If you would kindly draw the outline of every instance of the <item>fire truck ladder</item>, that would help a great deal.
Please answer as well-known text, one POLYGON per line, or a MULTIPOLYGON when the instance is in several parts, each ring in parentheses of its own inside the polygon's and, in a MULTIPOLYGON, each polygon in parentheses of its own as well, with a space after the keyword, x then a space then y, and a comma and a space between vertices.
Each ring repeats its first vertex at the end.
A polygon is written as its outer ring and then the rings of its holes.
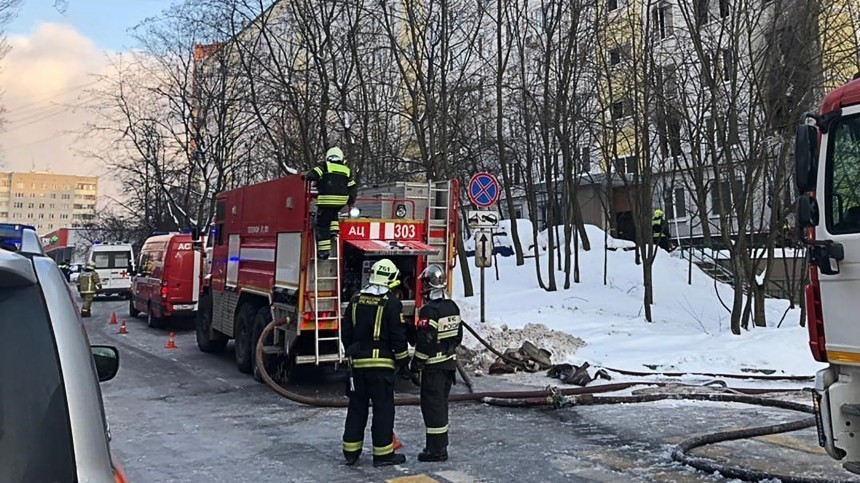
POLYGON ((343 362, 344 352, 341 342, 341 282, 340 245, 339 240, 332 240, 335 253, 335 256, 323 261, 319 260, 316 253, 313 257, 314 279, 313 293, 315 349, 314 356, 297 356, 297 363, 313 363, 318 366, 320 362, 343 362), (337 321, 337 336, 320 337, 320 323, 337 321), (334 295, 320 296, 320 282, 334 282, 334 295), (320 354, 320 342, 335 342, 338 348, 337 352, 320 354), (320 277, 320 264, 326 265, 334 263, 335 276, 326 276, 320 277), (320 303, 330 302, 334 304, 334 311, 327 311, 332 315, 321 316, 320 303))
POLYGON ((430 182, 428 188, 427 202, 428 210, 428 218, 426 226, 428 244, 439 250, 436 254, 428 256, 427 263, 440 265, 444 267, 448 265, 449 258, 450 222, 449 224, 451 202, 450 181, 430 182), (439 229, 444 229, 444 236, 438 236, 439 229))

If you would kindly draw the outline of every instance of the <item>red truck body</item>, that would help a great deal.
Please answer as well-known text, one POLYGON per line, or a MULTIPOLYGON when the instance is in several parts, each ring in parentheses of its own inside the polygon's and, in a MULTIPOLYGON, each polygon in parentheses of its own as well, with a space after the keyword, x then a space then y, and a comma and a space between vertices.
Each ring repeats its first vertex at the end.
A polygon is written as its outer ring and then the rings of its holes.
POLYGON ((342 218, 335 254, 329 261, 315 260, 315 240, 313 224, 313 193, 301 177, 296 175, 240 188, 219 194, 216 201, 216 213, 211 235, 211 271, 204 277, 197 340, 204 340, 200 348, 220 350, 226 339, 236 339, 234 349, 240 370, 250 371, 254 362, 247 359, 266 324, 273 319, 278 322, 274 340, 267 342, 266 354, 286 359, 288 366, 303 364, 340 363, 345 359, 339 339, 340 315, 350 297, 366 284, 370 266, 378 259, 389 258, 400 268, 402 284, 395 291, 403 302, 405 315, 413 317, 421 303, 419 273, 430 263, 440 264, 450 272, 454 261, 454 243, 457 231, 457 182, 399 183, 361 190, 355 206, 368 217, 342 218))
POLYGON ((175 233, 150 237, 144 244, 141 250, 137 273, 132 282, 132 293, 129 310, 131 315, 135 316, 140 312, 157 319, 161 319, 181 315, 192 315, 196 312, 200 290, 200 274, 202 263, 202 253, 193 249, 192 235, 175 233))

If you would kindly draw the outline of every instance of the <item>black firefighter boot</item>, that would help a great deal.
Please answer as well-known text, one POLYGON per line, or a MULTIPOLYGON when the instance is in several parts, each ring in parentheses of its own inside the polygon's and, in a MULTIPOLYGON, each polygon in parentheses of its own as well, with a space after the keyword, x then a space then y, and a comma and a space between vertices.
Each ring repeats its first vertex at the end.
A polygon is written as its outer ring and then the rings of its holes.
POLYGON ((374 455, 373 460, 373 466, 376 467, 389 466, 401 464, 406 461, 406 456, 401 454, 395 453, 391 453, 383 456, 378 456, 374 455))
POLYGON ((431 453, 425 448, 418 456, 418 460, 421 462, 443 462, 448 460, 447 448, 438 453, 431 453))

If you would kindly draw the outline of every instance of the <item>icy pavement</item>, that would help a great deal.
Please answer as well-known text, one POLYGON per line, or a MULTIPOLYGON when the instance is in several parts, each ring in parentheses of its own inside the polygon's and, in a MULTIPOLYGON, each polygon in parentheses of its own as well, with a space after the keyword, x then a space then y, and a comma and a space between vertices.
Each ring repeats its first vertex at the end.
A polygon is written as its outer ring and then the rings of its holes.
MULTIPOLYGON (((127 319, 129 335, 118 335, 116 327, 107 324, 110 311, 125 312, 126 302, 96 302, 93 318, 85 320, 91 342, 116 344, 122 353, 119 376, 102 387, 115 450, 132 481, 153 482, 233 481, 238 482, 369 482, 388 481, 489 482, 531 481, 554 482, 664 482, 727 481, 716 476, 701 474, 672 462, 669 456, 674 444, 695 434, 799 419, 805 416, 776 409, 751 408, 743 405, 673 401, 556 410, 502 408, 473 403, 451 405, 450 461, 439 464, 417 463, 416 456, 423 445, 423 425, 418 407, 398 408, 396 430, 408 459, 402 467, 374 469, 370 463, 368 434, 362 464, 353 468, 341 465, 340 441, 345 410, 310 408, 290 403, 236 370, 231 352, 213 356, 198 352, 193 331, 177 331, 177 350, 164 349, 168 330, 148 330, 143 319, 127 319)), ((817 447, 815 432, 807 430, 787 435, 723 444, 695 453, 758 468, 843 479, 849 476, 817 447)), ((296 389, 331 396, 342 394, 343 382, 335 374, 320 374, 321 380, 296 389)), ((487 377, 474 378, 478 390, 518 388, 522 380, 487 377)), ((397 390, 416 394, 408 382, 397 390)), ((466 390, 460 383, 454 391, 466 390)))

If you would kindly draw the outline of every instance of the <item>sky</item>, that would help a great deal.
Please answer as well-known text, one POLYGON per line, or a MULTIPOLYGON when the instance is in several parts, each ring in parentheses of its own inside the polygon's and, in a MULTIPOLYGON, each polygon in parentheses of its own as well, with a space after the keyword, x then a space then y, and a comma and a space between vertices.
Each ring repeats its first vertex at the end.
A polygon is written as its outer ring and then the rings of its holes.
POLYGON ((102 195, 115 196, 116 190, 100 162, 82 155, 87 140, 79 134, 89 115, 78 106, 87 101, 86 88, 92 86, 95 74, 106 73, 106 53, 129 50, 135 44, 127 31, 146 18, 154 16, 171 5, 172 0, 67 0, 67 7, 63 13, 54 8, 54 0, 26 0, 19 15, 7 28, 12 49, 0 63, 0 89, 2 93, 0 103, 5 109, 5 123, 0 130, 0 170, 50 170, 58 173, 102 176, 102 195))

